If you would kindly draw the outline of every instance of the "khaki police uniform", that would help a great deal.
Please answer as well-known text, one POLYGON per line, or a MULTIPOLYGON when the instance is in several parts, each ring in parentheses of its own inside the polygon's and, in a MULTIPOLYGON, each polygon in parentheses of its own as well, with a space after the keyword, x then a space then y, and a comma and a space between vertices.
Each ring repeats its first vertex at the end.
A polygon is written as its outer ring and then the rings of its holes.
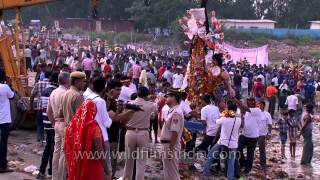
POLYGON ((164 176, 164 180, 180 180, 179 167, 179 157, 181 149, 180 139, 181 139, 182 134, 184 126, 184 117, 182 111, 178 105, 174 107, 173 107, 169 110, 168 119, 169 120, 165 121, 162 129, 160 140, 162 145, 162 156, 163 166, 164 176), (177 139, 173 149, 169 149, 171 137, 173 132, 179 133, 178 134, 177 139))
POLYGON ((123 179, 126 180, 132 180, 133 171, 134 165, 134 159, 136 159, 136 175, 135 180, 143 180, 145 179, 144 175, 146 166, 147 158, 150 142, 149 136, 150 118, 152 113, 156 111, 156 107, 153 102, 146 101, 142 98, 138 98, 131 103, 135 104, 140 106, 143 111, 136 111, 126 125, 127 131, 125 137, 125 143, 126 159, 125 163, 123 179), (136 153, 137 157, 134 156, 136 153))

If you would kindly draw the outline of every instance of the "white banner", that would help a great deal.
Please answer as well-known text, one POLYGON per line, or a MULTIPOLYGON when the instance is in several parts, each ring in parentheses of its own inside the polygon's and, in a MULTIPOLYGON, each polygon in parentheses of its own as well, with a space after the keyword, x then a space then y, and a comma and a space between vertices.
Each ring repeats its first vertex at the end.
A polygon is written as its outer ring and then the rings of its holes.
POLYGON ((249 63, 252 64, 263 65, 267 65, 269 64, 268 53, 268 45, 263 46, 258 48, 247 49, 237 48, 229 44, 225 43, 223 43, 223 47, 231 56, 231 58, 235 63, 246 58, 249 63))

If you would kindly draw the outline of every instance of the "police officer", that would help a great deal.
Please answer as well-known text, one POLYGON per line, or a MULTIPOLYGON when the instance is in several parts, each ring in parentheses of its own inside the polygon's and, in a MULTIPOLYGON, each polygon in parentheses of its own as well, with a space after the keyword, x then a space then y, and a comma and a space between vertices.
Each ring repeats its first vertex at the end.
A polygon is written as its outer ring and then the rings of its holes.
POLYGON ((131 180, 133 175, 134 161, 136 161, 136 171, 135 180, 144 180, 145 176, 145 172, 147 160, 147 155, 150 142, 149 135, 149 131, 151 114, 157 111, 157 109, 154 103, 147 101, 149 95, 149 91, 146 87, 142 86, 138 88, 138 98, 130 103, 140 106, 143 111, 136 111, 127 123, 126 126, 127 131, 125 137, 125 149, 127 158, 126 158, 124 170, 123 180, 131 180))
POLYGON ((162 156, 164 176, 164 180, 180 180, 179 167, 179 156, 181 148, 180 140, 182 135, 184 124, 184 118, 183 113, 179 106, 181 98, 179 91, 175 89, 169 89, 166 95, 167 99, 166 98, 167 103, 170 108, 167 121, 165 121, 163 126, 160 139, 162 146, 163 155, 162 156))

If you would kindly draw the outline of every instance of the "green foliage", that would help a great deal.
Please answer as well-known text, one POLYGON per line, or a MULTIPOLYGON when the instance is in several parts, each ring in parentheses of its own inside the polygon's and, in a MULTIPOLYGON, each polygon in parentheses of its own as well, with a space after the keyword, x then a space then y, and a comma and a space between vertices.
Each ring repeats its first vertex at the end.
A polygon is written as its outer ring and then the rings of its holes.
POLYGON ((310 36, 297 36, 289 35, 288 38, 292 40, 295 44, 300 45, 307 45, 312 44, 313 40, 314 39, 310 36))
POLYGON ((320 59, 320 51, 312 50, 308 52, 310 53, 310 55, 318 59, 320 59))

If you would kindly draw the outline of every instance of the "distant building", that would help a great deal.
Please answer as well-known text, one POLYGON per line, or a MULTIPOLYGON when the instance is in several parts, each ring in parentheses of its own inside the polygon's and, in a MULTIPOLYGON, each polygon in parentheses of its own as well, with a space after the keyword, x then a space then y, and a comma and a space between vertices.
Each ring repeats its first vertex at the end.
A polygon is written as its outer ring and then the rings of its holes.
POLYGON ((224 28, 229 29, 274 29, 275 27, 276 21, 268 20, 249 20, 231 19, 223 19, 225 20, 221 20, 221 23, 224 28))
POLYGON ((129 32, 134 30, 134 22, 130 20, 96 20, 81 18, 67 18, 65 19, 58 19, 54 20, 54 24, 53 25, 57 28, 71 29, 72 28, 79 28, 83 30, 90 31, 98 31, 96 32, 105 31, 125 32, 129 32))
POLYGON ((308 21, 311 23, 310 28, 311 29, 320 29, 320 21, 308 21))

